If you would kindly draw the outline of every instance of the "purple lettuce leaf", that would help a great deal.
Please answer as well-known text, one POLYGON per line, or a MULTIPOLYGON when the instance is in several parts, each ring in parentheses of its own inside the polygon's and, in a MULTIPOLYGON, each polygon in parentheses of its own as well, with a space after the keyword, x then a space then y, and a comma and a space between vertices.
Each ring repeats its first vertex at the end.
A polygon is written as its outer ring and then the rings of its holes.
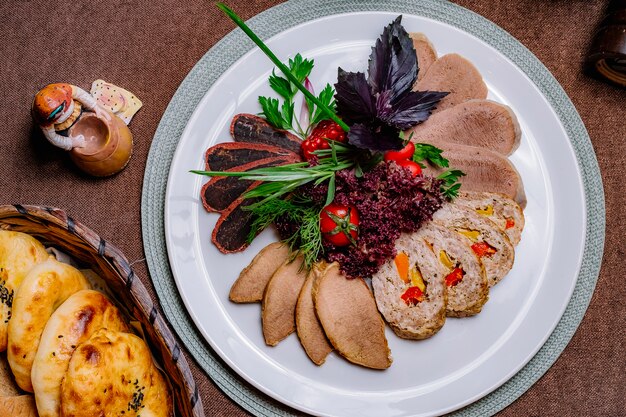
POLYGON ((380 94, 377 101, 378 118, 385 123, 400 130, 404 130, 416 125, 426 120, 439 101, 450 93, 446 92, 425 91, 409 91, 394 101, 388 101, 388 94, 380 94))
POLYGON ((358 148, 369 150, 373 152, 383 152, 391 150, 400 150, 403 146, 403 142, 400 137, 397 130, 387 126, 381 125, 375 126, 368 126, 358 123, 351 126, 350 130, 347 135, 348 143, 358 148))
POLYGON ((347 123, 369 123, 374 120, 376 113, 376 108, 372 92, 367 82, 364 74, 360 72, 355 73, 345 71, 339 67, 338 72, 338 80, 335 86, 336 93, 335 97, 337 105, 337 111, 347 123))
POLYGON ((391 24, 385 27, 382 34, 377 40, 369 58, 368 77, 368 82, 374 94, 388 91, 392 101, 396 99, 406 91, 410 90, 416 80, 418 72, 418 64, 413 42, 401 24, 402 15, 397 17, 391 24))

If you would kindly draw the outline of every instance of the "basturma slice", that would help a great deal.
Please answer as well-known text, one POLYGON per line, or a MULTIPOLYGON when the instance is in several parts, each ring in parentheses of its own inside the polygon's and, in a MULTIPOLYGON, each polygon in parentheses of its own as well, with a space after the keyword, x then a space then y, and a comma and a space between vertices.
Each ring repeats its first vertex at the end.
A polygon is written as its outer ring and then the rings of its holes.
POLYGON ((386 369, 392 364, 391 354, 385 335, 385 325, 377 308, 375 300, 369 288, 362 278, 349 279, 340 273, 339 264, 334 262, 314 284, 313 297, 317 315, 327 337, 336 350, 349 361, 362 366, 375 369, 386 369))
POLYGON ((224 211, 218 220, 212 234, 212 241, 221 253, 229 253, 243 251, 248 245, 247 238, 250 232, 254 217, 251 211, 244 210, 244 208, 260 200, 257 199, 243 199, 243 197, 239 197, 224 211))
POLYGON ((291 261, 287 260, 280 266, 272 276, 266 287, 262 303, 262 326, 264 338, 267 345, 274 346, 290 334, 296 329, 295 318, 295 312, 298 296, 305 281, 307 275, 307 271, 303 264, 303 260, 302 256, 298 256, 295 260, 291 261))
POLYGON ((238 114, 233 118, 230 129, 231 135, 236 142, 242 142, 271 145, 279 147, 293 152, 299 155, 302 140, 290 133, 282 130, 277 130, 260 117, 250 114, 238 114))
POLYGON ((225 143, 220 143, 213 146, 208 149, 205 154, 205 170, 210 171, 220 171, 229 170, 258 160, 275 157, 283 157, 294 160, 294 162, 300 161, 300 157, 295 153, 276 146, 261 144, 234 142, 229 142, 225 143))
MULTIPOLYGON (((201 197, 204 208, 210 212, 221 212, 225 210, 246 191, 259 185, 261 181, 244 180, 237 177, 214 177, 201 188, 201 197)), ((294 158, 288 159, 285 157, 271 157, 251 162, 225 171, 239 171, 237 172, 249 171, 253 169, 269 167, 281 165, 288 163, 295 162, 294 158)))

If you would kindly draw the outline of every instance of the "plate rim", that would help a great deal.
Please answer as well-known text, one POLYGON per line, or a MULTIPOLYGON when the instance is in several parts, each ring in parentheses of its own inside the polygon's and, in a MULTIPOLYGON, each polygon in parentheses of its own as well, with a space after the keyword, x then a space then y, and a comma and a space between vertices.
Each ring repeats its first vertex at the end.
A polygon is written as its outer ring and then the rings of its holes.
MULTIPOLYGON (((561 86, 547 69, 529 50, 498 26, 477 14, 461 7, 441 0, 426 0, 416 4, 406 0, 395 0, 382 3, 370 0, 293 0, 268 9, 248 21, 251 27, 265 39, 292 27, 324 16, 354 12, 385 12, 408 13, 440 21, 464 31, 484 41, 514 63, 539 89, 556 113, 572 145, 583 181, 586 217, 584 250, 580 270, 572 296, 557 326, 539 351, 519 372, 497 389, 476 402, 457 411, 451 415, 483 415, 496 413, 518 398, 543 375, 556 360, 574 334, 587 308, 597 281, 604 246, 605 220, 604 196, 599 168, 591 142, 580 117, 561 86)), ((229 67, 252 48, 253 44, 239 31, 232 31, 205 54, 182 82, 168 106, 155 133, 147 161, 142 194, 142 231, 148 267, 165 314, 181 339, 201 367, 230 398, 255 415, 290 415, 291 410, 271 399, 240 379, 211 349, 191 320, 178 293, 169 265, 165 242, 163 207, 170 165, 179 139, 197 105, 210 87, 229 67)))

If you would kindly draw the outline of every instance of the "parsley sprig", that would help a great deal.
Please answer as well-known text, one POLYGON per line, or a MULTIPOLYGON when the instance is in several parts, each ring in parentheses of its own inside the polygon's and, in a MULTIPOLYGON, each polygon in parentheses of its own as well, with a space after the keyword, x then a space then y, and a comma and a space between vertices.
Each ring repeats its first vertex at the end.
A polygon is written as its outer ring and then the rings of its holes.
MULTIPOLYGON (((444 151, 432 145, 423 143, 416 143, 413 157, 413 161, 419 164, 422 168, 426 168, 426 166, 423 162, 425 161, 436 167, 443 168, 449 168, 449 161, 441 155, 444 151)), ((465 173, 457 169, 448 169, 436 177, 443 181, 441 189, 444 196, 448 199, 453 199, 457 197, 461 184, 457 181, 460 177, 465 176, 465 173)))
MULTIPOLYGON (((322 120, 329 118, 324 110, 312 100, 306 97, 309 125, 303 127, 301 121, 294 115, 295 104, 294 100, 299 90, 298 85, 288 79, 276 74, 274 70, 269 78, 269 85, 283 100, 282 105, 279 99, 268 97, 260 96, 258 100, 262 108, 262 114, 271 125, 279 129, 292 131, 305 140, 310 133, 311 128, 322 120)), ((301 85, 309 76, 314 66, 314 61, 304 58, 298 53, 294 58, 288 60, 289 71, 293 77, 301 85)), ((322 105, 335 112, 336 108, 334 96, 336 92, 329 83, 324 88, 316 98, 322 105)))

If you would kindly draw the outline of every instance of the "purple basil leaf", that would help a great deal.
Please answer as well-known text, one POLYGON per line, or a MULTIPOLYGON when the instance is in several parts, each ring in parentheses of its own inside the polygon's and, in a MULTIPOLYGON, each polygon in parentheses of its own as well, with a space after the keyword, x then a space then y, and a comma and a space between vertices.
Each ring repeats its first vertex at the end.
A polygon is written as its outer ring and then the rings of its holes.
POLYGON ((374 94, 390 91, 390 100, 395 100, 412 87, 417 77, 418 67, 417 57, 412 40, 401 24, 402 15, 397 17, 392 23, 384 28, 383 32, 373 47, 369 60, 368 75, 368 82, 374 94))
POLYGON ((339 68, 338 71, 338 81, 335 85, 336 94, 337 110, 344 120, 349 123, 369 123, 374 120, 376 113, 375 105, 373 96, 364 74, 359 72, 355 73, 351 72, 347 72, 339 68))
MULTIPOLYGON (((425 91, 409 91, 395 101, 377 104, 379 113, 378 117, 387 124, 401 130, 405 130, 426 120, 439 101, 450 93, 446 92, 425 91)), ((382 93, 379 97, 383 97, 382 93)))
POLYGON ((387 126, 375 126, 371 127, 360 123, 352 125, 347 136, 349 144, 361 149, 366 149, 375 152, 382 152, 390 150, 398 150, 403 147, 403 143, 399 135, 398 131, 387 126))

